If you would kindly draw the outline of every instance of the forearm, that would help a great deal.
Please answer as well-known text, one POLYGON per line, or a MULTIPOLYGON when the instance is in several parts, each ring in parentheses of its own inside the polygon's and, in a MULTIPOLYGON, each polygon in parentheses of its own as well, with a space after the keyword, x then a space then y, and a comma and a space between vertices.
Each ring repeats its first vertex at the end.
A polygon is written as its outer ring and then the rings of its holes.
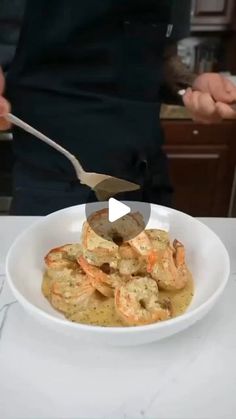
POLYGON ((163 84, 161 88, 161 95, 164 103, 178 104, 182 103, 178 93, 179 90, 192 86, 197 76, 188 69, 177 54, 177 44, 172 44, 166 48, 164 59, 164 77, 163 84))

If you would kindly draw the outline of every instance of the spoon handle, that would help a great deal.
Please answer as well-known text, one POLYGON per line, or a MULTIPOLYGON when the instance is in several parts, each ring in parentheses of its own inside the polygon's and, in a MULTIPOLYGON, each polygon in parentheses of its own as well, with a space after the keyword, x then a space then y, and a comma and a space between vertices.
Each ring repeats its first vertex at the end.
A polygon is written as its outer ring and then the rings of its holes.
POLYGON ((67 158, 69 159, 74 167, 74 168, 79 179, 83 176, 84 172, 84 170, 82 166, 79 162, 77 158, 64 148, 39 131, 34 128, 19 118, 10 113, 8 113, 5 117, 8 121, 17 126, 41 140, 43 141, 61 153, 67 158))

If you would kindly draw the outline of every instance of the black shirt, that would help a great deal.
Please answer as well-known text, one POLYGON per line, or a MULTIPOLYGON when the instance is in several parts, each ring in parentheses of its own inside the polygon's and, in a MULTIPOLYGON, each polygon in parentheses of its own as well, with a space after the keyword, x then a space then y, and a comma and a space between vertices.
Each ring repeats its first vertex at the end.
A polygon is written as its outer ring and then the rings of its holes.
MULTIPOLYGON (((188 34, 190 0, 39 0, 27 2, 23 27, 15 59, 7 78, 7 95, 11 101, 14 113, 40 129, 79 156, 88 170, 112 170, 114 157, 124 159, 127 152, 133 153, 147 147, 158 148, 162 142, 158 118, 161 99, 158 94, 163 79, 162 68, 162 55, 167 41, 181 39, 188 34)), ((59 170, 72 171, 70 165, 58 153, 16 129, 15 134, 15 149, 17 156, 43 168, 53 167, 59 170)))
POLYGON ((0 9, 0 65, 5 73, 7 71, 10 64, 11 63, 15 53, 16 44, 18 43, 20 28, 21 28, 22 18, 24 11, 25 4, 25 0, 11 0, 11 3, 7 0, 1 0, 0 9))

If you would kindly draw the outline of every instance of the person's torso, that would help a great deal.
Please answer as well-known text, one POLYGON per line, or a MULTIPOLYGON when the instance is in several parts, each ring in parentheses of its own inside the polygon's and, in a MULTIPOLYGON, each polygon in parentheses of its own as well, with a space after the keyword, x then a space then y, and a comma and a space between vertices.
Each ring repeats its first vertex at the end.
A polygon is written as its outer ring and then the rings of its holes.
POLYGON ((70 94, 105 95, 133 100, 158 102, 159 87, 162 76, 162 62, 163 52, 171 16, 171 0, 89 0, 85 2, 80 0, 38 0, 34 2, 28 1, 25 14, 25 19, 15 61, 7 79, 24 86, 60 92, 64 94, 70 94))
MULTIPOLYGON (((163 53, 169 29, 172 0, 160 0, 37 0, 33 2, 28 0, 20 41, 15 58, 7 80, 7 94, 11 101, 15 113, 79 156, 88 169, 112 168, 109 156, 118 156, 125 158, 127 153, 136 154, 144 148, 162 143, 159 122, 159 90, 162 78, 163 53)), ((29 139, 23 132, 15 130, 15 148, 18 155, 43 166, 56 165, 60 168, 65 166, 65 159, 34 138, 29 139)))

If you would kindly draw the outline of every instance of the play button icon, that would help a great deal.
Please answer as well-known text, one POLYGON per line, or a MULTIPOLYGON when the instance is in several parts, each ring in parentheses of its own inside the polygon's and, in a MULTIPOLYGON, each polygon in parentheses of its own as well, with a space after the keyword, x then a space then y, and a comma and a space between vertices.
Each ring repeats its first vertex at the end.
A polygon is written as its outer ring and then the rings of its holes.
MULTIPOLYGON (((141 233, 146 227, 149 221, 151 210, 151 204, 132 199, 134 194, 126 194, 121 199, 119 194, 111 196, 107 196, 107 191, 111 192, 111 185, 109 181, 104 181, 96 186, 98 194, 91 193, 85 206, 86 219, 91 229, 102 239, 101 244, 105 238, 106 239, 114 242, 114 237, 122 236, 123 242, 132 239, 141 233), (96 197, 102 200, 100 201, 96 201, 96 197)), ((99 237, 94 240, 99 242, 99 237)), ((141 192, 137 197, 141 197, 141 192)))
POLYGON ((113 198, 110 198, 108 202, 108 219, 110 223, 114 222, 123 217, 131 212, 131 208, 127 205, 113 198))

